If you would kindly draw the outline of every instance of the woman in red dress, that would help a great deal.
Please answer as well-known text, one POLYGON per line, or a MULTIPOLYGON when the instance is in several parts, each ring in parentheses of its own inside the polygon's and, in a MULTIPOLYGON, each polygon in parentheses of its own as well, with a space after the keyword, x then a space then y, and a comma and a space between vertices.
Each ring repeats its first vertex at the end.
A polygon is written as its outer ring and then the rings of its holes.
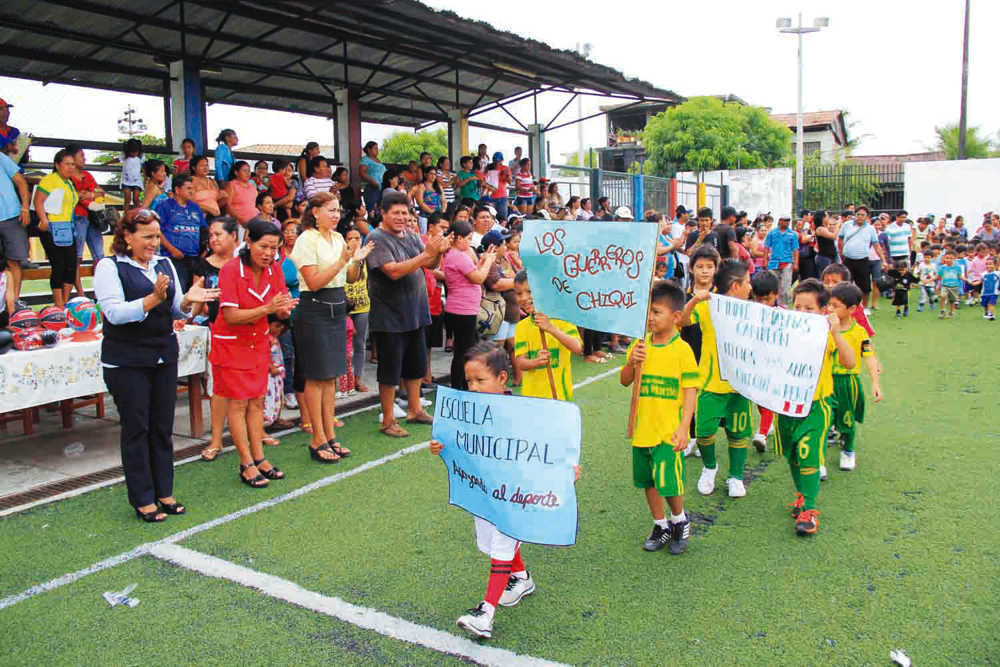
POLYGON ((210 355, 215 394, 229 400, 228 416, 230 432, 240 458, 239 474, 241 481, 255 488, 266 487, 270 480, 282 479, 284 474, 265 459, 263 451, 263 402, 266 391, 270 358, 267 317, 271 315, 287 320, 297 301, 288 294, 281 268, 272 264, 281 239, 277 228, 262 220, 253 220, 247 227, 247 243, 238 256, 226 264, 219 272, 219 314, 212 326, 212 343, 210 355))

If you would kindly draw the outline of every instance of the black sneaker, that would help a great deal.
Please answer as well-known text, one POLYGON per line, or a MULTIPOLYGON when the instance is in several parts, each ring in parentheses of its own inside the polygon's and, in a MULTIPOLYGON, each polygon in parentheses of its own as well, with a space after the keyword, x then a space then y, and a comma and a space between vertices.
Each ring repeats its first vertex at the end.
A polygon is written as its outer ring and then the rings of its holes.
POLYGON ((669 541, 671 534, 670 528, 662 528, 655 523, 651 533, 645 541, 642 548, 647 551, 657 551, 663 548, 669 541))
POLYGON ((690 520, 685 513, 685 518, 682 522, 676 523, 670 523, 670 531, 669 550, 672 555, 678 555, 685 552, 688 540, 690 536, 690 520))

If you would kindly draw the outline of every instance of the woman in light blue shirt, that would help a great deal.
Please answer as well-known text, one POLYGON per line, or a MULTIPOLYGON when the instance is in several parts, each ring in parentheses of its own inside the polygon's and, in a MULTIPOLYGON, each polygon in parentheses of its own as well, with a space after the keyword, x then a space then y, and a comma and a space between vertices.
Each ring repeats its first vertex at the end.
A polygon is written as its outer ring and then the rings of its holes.
POLYGON ((226 181, 230 180, 230 173, 234 163, 234 159, 231 148, 238 144, 238 138, 236 132, 231 129, 225 129, 220 132, 217 138, 218 145, 215 151, 215 165, 216 179, 221 187, 224 187, 226 181))

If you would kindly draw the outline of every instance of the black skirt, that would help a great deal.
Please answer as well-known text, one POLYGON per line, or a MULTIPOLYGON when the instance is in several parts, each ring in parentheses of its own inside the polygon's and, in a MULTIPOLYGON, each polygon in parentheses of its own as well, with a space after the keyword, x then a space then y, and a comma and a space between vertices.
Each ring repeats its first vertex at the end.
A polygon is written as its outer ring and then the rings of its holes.
POLYGON ((300 300, 295 312, 293 332, 295 340, 296 355, 301 355, 301 363, 297 365, 308 380, 331 380, 346 373, 346 301, 344 288, 326 288, 315 292, 304 291, 300 293, 300 300))

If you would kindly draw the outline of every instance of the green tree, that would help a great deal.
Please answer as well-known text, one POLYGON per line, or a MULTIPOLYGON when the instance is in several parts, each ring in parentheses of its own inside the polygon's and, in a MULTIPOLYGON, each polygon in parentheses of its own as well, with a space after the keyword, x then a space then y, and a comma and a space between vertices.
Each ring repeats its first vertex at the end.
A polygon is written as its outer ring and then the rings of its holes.
POLYGON ((429 153, 432 157, 435 164, 439 156, 448 156, 448 141, 446 129, 431 130, 416 132, 397 132, 386 138, 380 149, 380 158, 384 163, 393 164, 405 164, 412 160, 419 160, 419 155, 423 152, 429 153))
POLYGON ((679 170, 702 171, 719 169, 760 168, 781 165, 792 153, 792 134, 787 128, 771 119, 766 110, 760 107, 745 106, 734 102, 725 103, 714 97, 695 97, 680 105, 667 110, 650 119, 642 133, 642 143, 646 149, 649 168, 654 175, 669 176, 679 170))
MULTIPOLYGON (((107 164, 121 159, 122 156, 121 151, 106 151, 99 154, 94 161, 99 164, 107 164)), ((134 137, 142 142, 143 146, 162 146, 166 142, 163 138, 152 135, 142 134, 134 137)), ((142 157, 144 161, 150 159, 158 159, 164 162, 168 168, 172 167, 173 161, 176 156, 163 154, 144 152, 142 157)), ((109 180, 108 184, 116 185, 120 184, 121 174, 119 172, 113 174, 109 180)), ((123 144, 129 137, 121 137, 120 139, 123 144)))
MULTIPOLYGON (((599 167, 599 154, 595 148, 586 148, 584 154, 584 162, 586 167, 591 168, 595 168, 599 167)), ((558 170, 557 176, 562 177, 567 177, 585 176, 585 172, 571 169, 558 170)), ((565 166, 579 166, 580 162, 578 151, 567 155, 565 162, 565 166)))
MULTIPOLYGON (((958 155, 959 133, 959 124, 951 124, 934 128, 937 138, 936 149, 944 151, 946 159, 951 160, 957 159, 958 155)), ((980 126, 967 127, 966 140, 966 158, 988 158, 991 153, 991 141, 986 137, 980 136, 980 126)))

